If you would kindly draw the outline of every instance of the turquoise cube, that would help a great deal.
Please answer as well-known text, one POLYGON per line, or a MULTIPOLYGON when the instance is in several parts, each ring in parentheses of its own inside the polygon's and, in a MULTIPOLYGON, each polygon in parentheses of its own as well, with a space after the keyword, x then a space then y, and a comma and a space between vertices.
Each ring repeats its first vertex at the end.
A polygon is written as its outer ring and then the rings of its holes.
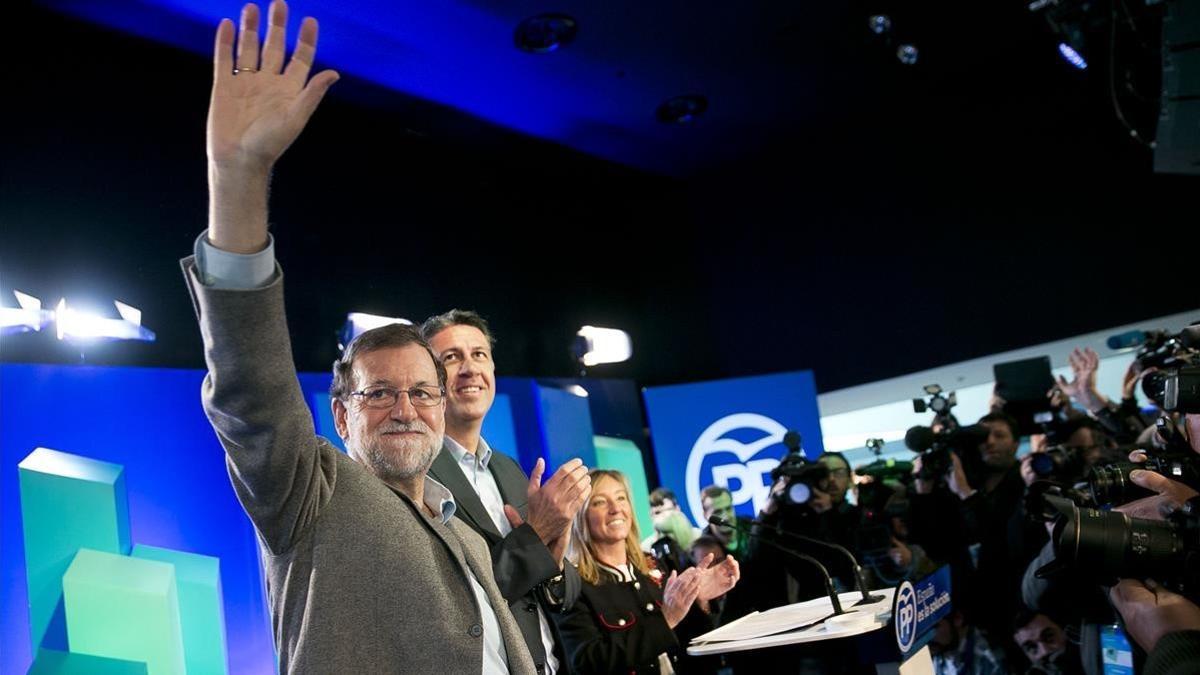
POLYGON ((90 655, 41 649, 26 675, 147 675, 146 663, 98 657, 90 655))
POLYGON ((71 652, 120 659, 146 662, 148 675, 172 675, 186 672, 174 565, 86 549, 80 549, 62 579, 67 632, 71 652))
POLYGON ((174 565, 187 672, 191 675, 225 675, 228 671, 227 664, 225 627, 218 558, 168 549, 137 544, 130 555, 135 558, 157 561, 174 565))
POLYGON ((19 480, 30 617, 31 644, 35 653, 42 646, 66 650, 65 626, 62 622, 62 578, 77 551, 83 547, 116 554, 126 554, 130 549, 128 506, 122 466, 44 448, 38 448, 18 464, 19 480))

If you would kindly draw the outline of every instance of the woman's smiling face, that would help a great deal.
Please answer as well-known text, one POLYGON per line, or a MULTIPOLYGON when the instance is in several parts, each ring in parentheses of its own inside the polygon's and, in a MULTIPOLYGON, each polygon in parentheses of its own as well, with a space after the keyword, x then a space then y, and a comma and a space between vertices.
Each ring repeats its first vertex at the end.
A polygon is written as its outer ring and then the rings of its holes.
POLYGON ((601 545, 612 544, 625 541, 631 527, 632 511, 628 495, 621 482, 605 476, 593 483, 586 518, 590 542, 601 545))

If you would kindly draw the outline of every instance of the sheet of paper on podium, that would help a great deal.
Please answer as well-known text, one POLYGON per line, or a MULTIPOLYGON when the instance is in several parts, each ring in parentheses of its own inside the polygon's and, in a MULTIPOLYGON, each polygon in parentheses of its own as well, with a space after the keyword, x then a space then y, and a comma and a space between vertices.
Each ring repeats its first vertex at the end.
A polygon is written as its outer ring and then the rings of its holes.
POLYGON ((825 620, 832 615, 832 607, 827 596, 752 614, 693 639, 688 649, 689 654, 697 655, 712 654, 852 636, 875 630, 886 624, 890 612, 895 588, 871 591, 882 599, 869 605, 854 607, 862 596, 857 592, 839 593, 839 600, 848 614, 840 618, 844 623, 832 624, 825 620))

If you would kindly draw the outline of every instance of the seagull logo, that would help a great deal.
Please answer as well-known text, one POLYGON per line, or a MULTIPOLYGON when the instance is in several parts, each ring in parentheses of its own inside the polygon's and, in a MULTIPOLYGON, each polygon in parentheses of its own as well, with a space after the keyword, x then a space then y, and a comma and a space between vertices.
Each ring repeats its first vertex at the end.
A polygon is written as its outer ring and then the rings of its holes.
POLYGON ((695 442, 689 455, 685 474, 688 504, 695 522, 704 523, 700 492, 705 487, 713 484, 730 488, 734 508, 741 504, 752 502, 755 514, 764 507, 769 496, 771 486, 767 475, 779 462, 781 453, 755 458, 767 448, 781 444, 787 429, 774 419, 756 413, 737 413, 719 419, 702 432, 695 442), (731 455, 738 461, 713 465, 705 471, 705 459, 712 455, 731 455), (749 443, 728 436, 732 431, 748 430, 762 434, 749 443))

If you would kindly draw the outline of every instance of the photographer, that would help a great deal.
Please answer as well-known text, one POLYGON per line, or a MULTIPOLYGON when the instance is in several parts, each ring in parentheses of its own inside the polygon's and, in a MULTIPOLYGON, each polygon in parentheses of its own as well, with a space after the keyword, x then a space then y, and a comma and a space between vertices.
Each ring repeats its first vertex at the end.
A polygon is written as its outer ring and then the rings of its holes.
MULTIPOLYGON (((1123 579, 1110 589, 1109 596, 1115 609, 1119 612, 1130 635, 1148 654, 1144 671, 1148 675, 1179 675, 1196 672, 1196 665, 1200 658, 1200 608, 1192 600, 1164 588, 1155 580, 1123 579)), ((1156 493, 1118 508, 1121 512, 1133 517, 1160 520, 1166 515, 1181 509, 1193 509, 1200 506, 1200 494, 1193 488, 1150 471, 1134 471, 1129 476, 1133 482, 1156 493)), ((1192 450, 1200 454, 1200 415, 1192 414, 1184 418, 1184 428, 1192 450)), ((1137 452, 1129 459, 1136 461, 1144 459, 1144 453, 1137 452)))
POLYGON ((917 493, 912 499, 914 538, 933 555, 951 563, 968 616, 995 635, 1003 634, 1018 607, 1016 600, 1021 578, 1026 566, 1047 538, 1044 529, 1025 520, 1023 504, 1025 487, 1016 458, 1019 434, 1017 421, 1001 413, 991 413, 978 420, 988 436, 976 449, 976 467, 970 479, 958 452, 950 452, 950 466, 943 477, 945 487, 935 490, 935 479, 921 471, 926 457, 918 457, 914 462, 914 483, 917 493), (974 575, 962 565, 965 553, 969 556, 974 575))

